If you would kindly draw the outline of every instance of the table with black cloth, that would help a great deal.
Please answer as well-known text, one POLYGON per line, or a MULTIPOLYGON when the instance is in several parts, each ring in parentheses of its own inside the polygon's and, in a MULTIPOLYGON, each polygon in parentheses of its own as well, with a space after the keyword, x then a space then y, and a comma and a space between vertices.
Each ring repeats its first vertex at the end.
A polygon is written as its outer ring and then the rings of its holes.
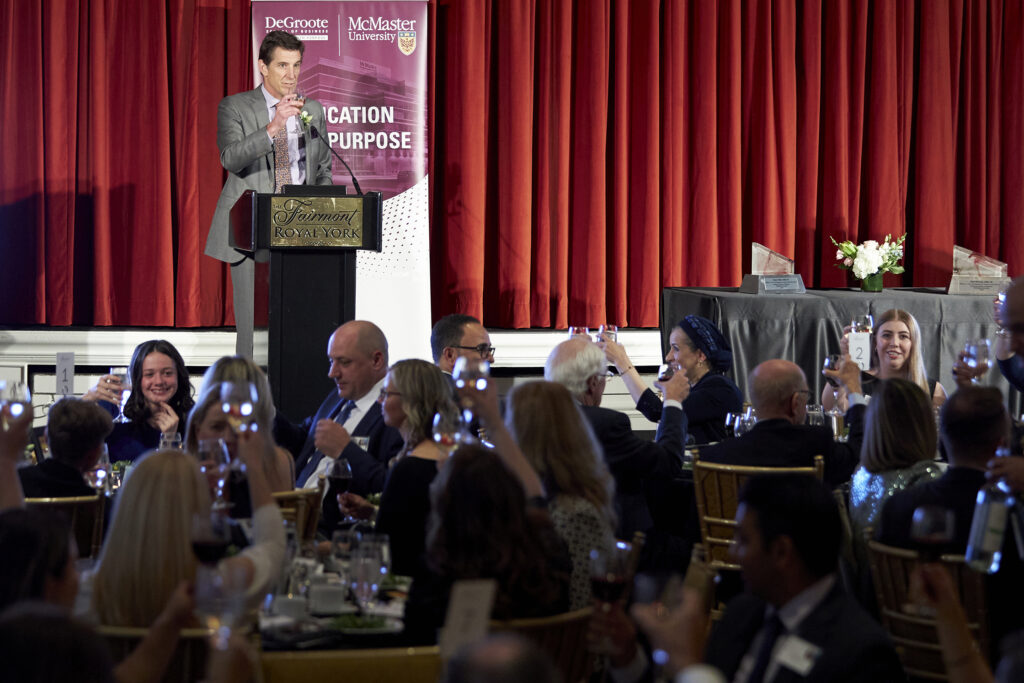
MULTIPOLYGON (((733 377, 748 401, 747 375, 757 364, 767 359, 782 358, 796 362, 805 372, 816 404, 824 386, 821 368, 825 355, 840 352, 839 343, 842 330, 857 315, 869 313, 876 318, 891 308, 905 309, 915 317, 921 329, 923 358, 929 378, 939 380, 950 394, 956 388, 951 372, 954 361, 968 339, 983 337, 994 339, 997 327, 993 319, 993 296, 948 295, 940 288, 890 288, 878 293, 867 293, 851 289, 808 290, 805 294, 758 295, 741 293, 735 288, 665 288, 662 293, 660 320, 663 351, 667 350, 670 331, 685 315, 694 314, 710 319, 719 327, 733 348, 733 377)), ((1020 393, 1012 389, 996 368, 993 356, 993 367, 982 383, 1000 388, 1009 399, 1012 414, 1020 415, 1020 393)))

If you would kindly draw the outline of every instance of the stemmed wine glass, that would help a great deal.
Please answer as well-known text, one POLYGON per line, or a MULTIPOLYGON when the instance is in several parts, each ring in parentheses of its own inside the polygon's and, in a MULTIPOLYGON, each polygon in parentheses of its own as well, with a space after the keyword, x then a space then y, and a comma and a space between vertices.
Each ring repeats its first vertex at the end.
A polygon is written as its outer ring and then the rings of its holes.
POLYGON ((177 450, 182 450, 183 444, 181 434, 175 431, 176 432, 161 433, 160 437, 159 446, 160 450, 168 449, 177 450))
POLYGON ((230 467, 230 456, 226 445, 222 439, 204 439, 199 441, 196 455, 201 471, 206 477, 211 490, 215 493, 214 509, 220 510, 229 507, 224 496, 226 482, 230 467))
POLYGON ((910 539, 918 551, 922 562, 930 563, 939 561, 942 551, 953 539, 955 522, 952 510, 938 505, 923 505, 916 508, 913 513, 910 534, 910 539))
MULTIPOLYGON (((0 380, 0 429, 6 432, 10 429, 10 421, 18 419, 31 410, 31 395, 27 383, 11 381, 0 380), (2 411, 6 406, 7 412, 2 411)), ((26 462, 30 462, 28 455, 23 453, 22 457, 26 462)), ((40 459, 43 454, 39 454, 40 459)))
POLYGON ((971 382, 976 384, 980 382, 980 378, 986 374, 990 368, 991 348, 989 339, 985 338, 969 339, 963 348, 962 355, 964 361, 972 370, 971 382))
POLYGON ((442 410, 435 414, 432 427, 432 437, 439 448, 450 456, 461 442, 466 441, 469 435, 467 426, 460 413, 452 410, 442 410))
POLYGON ((253 421, 255 405, 258 401, 258 394, 254 384, 247 382, 236 382, 226 381, 221 383, 220 391, 221 405, 221 410, 225 414, 230 425, 236 433, 248 430, 253 421))
POLYGON ((569 326, 568 331, 568 336, 570 339, 577 336, 583 336, 589 339, 591 338, 589 327, 585 326, 569 326))
MULTIPOLYGON (((623 541, 616 541, 613 546, 591 549, 589 556, 590 560, 589 565, 592 595, 601 605, 600 609, 606 612, 610 611, 612 605, 622 600, 625 595, 630 567, 631 544, 623 541)), ((592 649, 594 653, 605 657, 612 653, 613 645, 608 637, 595 644, 592 649)))
POLYGON ((617 342, 618 327, 616 325, 608 324, 603 324, 599 326, 597 338, 598 341, 603 340, 608 341, 617 342))
MULTIPOLYGON (((327 495, 329 501, 336 501, 339 495, 348 491, 353 477, 353 474, 349 463, 346 458, 338 457, 332 461, 326 472, 329 487, 327 495)), ((341 521, 349 523, 359 521, 347 514, 341 521)))
MULTIPOLYGON (((490 375, 490 363, 482 358, 462 356, 456 360, 452 373, 456 388, 461 389, 468 386, 474 388, 478 391, 484 391, 487 387, 490 375)), ((463 412, 463 418, 467 424, 473 421, 472 403, 470 399, 463 398, 462 402, 463 412)))
POLYGON ((200 563, 207 566, 216 566, 225 556, 231 540, 230 527, 226 518, 220 511, 211 510, 210 514, 195 513, 192 518, 191 535, 191 541, 193 552, 200 563))
POLYGON ((860 333, 870 333, 874 327, 873 316, 870 314, 855 315, 851 322, 851 332, 860 333))
POLYGON ((361 612, 364 614, 374 607, 376 598, 382 578, 382 559, 378 548, 360 543, 352 553, 350 563, 349 572, 351 588, 361 612))
POLYGON ((240 568, 205 564, 200 564, 196 571, 195 587, 194 592, 195 612, 200 621, 212 632, 211 643, 215 649, 225 650, 233 628, 244 611, 246 590, 245 572, 240 568))
POLYGON ((114 421, 116 423, 125 423, 129 421, 124 414, 124 409, 131 394, 132 387, 131 376, 128 367, 111 367, 108 373, 116 378, 120 385, 121 393, 121 398, 119 406, 119 414, 114 421))

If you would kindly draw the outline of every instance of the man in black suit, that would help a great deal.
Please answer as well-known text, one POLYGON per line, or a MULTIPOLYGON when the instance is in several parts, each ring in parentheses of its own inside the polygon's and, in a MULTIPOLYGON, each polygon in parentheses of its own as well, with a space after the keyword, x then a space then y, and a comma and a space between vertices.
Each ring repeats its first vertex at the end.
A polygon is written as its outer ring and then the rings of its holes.
POLYGON ((114 428, 110 415, 96 403, 68 397, 60 400, 50 408, 47 421, 47 436, 51 457, 33 466, 19 468, 18 473, 25 496, 29 498, 91 496, 96 492, 84 481, 83 474, 95 467, 103 451, 104 441, 114 428))
POLYGON ((864 428, 864 398, 861 394, 860 373, 856 365, 848 360, 839 371, 828 371, 829 375, 847 387, 851 404, 844 418, 850 432, 846 443, 834 441, 832 430, 828 426, 806 425, 806 405, 811 393, 802 370, 792 362, 776 359, 763 362, 754 368, 748 379, 751 402, 757 414, 757 424, 747 433, 701 450, 700 459, 708 462, 746 466, 781 467, 810 467, 816 454, 824 457, 825 481, 834 487, 849 480, 858 463, 864 428))
MULTIPOLYGON (((887 545, 908 548, 916 546, 909 537, 914 510, 927 504, 942 507, 953 513, 953 538, 940 549, 942 553, 961 555, 966 552, 978 491, 987 483, 986 470, 997 448, 1005 445, 1011 422, 1003 401, 1002 393, 997 388, 970 385, 959 388, 944 404, 940 418, 940 429, 950 466, 942 476, 894 494, 883 506, 874 538, 887 545)), ((1024 576, 1024 565, 1021 561, 1009 523, 1004 538, 1000 569, 989 578, 989 595, 999 597, 989 601, 991 641, 995 645, 1003 635, 1024 626, 1024 597, 1018 587, 1024 576)), ((1002 477, 1005 461, 1014 466, 1024 464, 1024 458, 1013 456, 993 460, 989 476, 1002 477)))
MULTIPOLYGON (((836 574, 842 526, 835 501, 826 487, 809 476, 752 477, 740 494, 733 559, 739 564, 747 591, 729 603, 704 652, 704 661, 724 674, 725 680, 747 683, 818 683, 893 682, 906 680, 895 650, 884 630, 845 593, 836 574)), ((651 610, 637 609, 636 616, 656 647, 667 653, 669 673, 697 665, 699 646, 693 629, 681 628, 676 616, 696 615, 693 603, 661 620, 651 610)))
POLYGON ((618 411, 600 407, 607 379, 607 362, 601 349, 585 337, 575 337, 557 345, 546 360, 545 379, 564 385, 577 400, 603 450, 605 459, 616 485, 615 503, 618 520, 617 537, 629 539, 635 531, 648 531, 653 524, 647 497, 658 484, 672 479, 680 474, 686 433, 687 419, 681 403, 690 389, 682 372, 664 385, 665 409, 654 442, 644 440, 633 434, 628 416, 618 411))
MULTIPOLYGON (((319 475, 326 473, 330 464, 340 456, 349 462, 353 475, 349 491, 363 496, 383 490, 389 460, 401 449, 403 440, 398 431, 384 424, 378 399, 388 367, 388 345, 383 332, 373 323, 366 321, 349 321, 335 330, 328 342, 329 376, 337 386, 325 399, 315 415, 307 419, 300 425, 276 425, 278 441, 294 449, 296 443, 302 444, 296 455, 297 486, 301 488, 316 487, 319 475)), ((325 500, 323 512, 327 525, 341 517, 335 500, 325 500)))
POLYGON ((450 378, 457 359, 462 356, 477 358, 493 363, 495 349, 491 344, 488 332, 475 317, 462 314, 450 314, 439 319, 431 330, 431 346, 434 363, 450 378))

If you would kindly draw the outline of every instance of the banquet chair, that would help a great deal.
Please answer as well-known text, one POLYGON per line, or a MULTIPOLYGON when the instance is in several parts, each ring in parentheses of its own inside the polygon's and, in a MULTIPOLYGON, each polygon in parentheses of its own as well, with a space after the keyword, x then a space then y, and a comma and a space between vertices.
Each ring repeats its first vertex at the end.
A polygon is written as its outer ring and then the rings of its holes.
POLYGON ((290 651, 282 652, 264 652, 261 656, 261 665, 264 683, 304 683, 309 681, 351 680, 360 683, 390 683, 397 680, 406 683, 436 683, 441 673, 442 667, 439 648, 435 646, 374 649, 326 650, 303 652, 290 651))
POLYGON ((272 494, 280 509, 283 519, 294 523, 300 542, 314 540, 321 513, 321 507, 325 485, 325 478, 321 475, 318 480, 318 488, 306 489, 296 489, 291 491, 277 492, 272 494))
POLYGON ((490 628, 491 633, 513 632, 535 642, 551 659, 565 683, 577 683, 588 678, 592 671, 594 657, 589 653, 587 645, 587 630, 593 607, 586 607, 575 611, 547 617, 491 621, 490 628))
POLYGON ((78 547, 79 557, 86 558, 98 556, 102 544, 106 497, 97 494, 93 496, 38 498, 26 498, 26 508, 56 512, 63 515, 68 519, 78 547))
MULTIPOLYGON (((188 683, 204 679, 209 651, 209 640, 210 630, 199 628, 181 630, 178 645, 169 663, 164 675, 160 680, 164 683, 188 683)), ((117 626, 97 625, 97 631, 107 644, 114 662, 119 663, 130 655, 148 633, 148 628, 117 626)))
POLYGON ((823 478, 824 460, 821 455, 815 456, 812 467, 756 467, 706 463, 700 460, 698 455, 693 460, 693 475, 701 538, 707 563, 712 570, 739 570, 739 566, 728 559, 729 549, 734 543, 733 537, 736 526, 735 518, 740 490, 745 482, 752 477, 760 475, 773 476, 796 474, 804 474, 816 477, 820 482, 823 478))
MULTIPOLYGON (((869 562, 882 623, 896 648, 908 678, 943 681, 949 680, 939 644, 934 615, 915 606, 908 594, 911 573, 918 562, 917 551, 888 546, 869 539, 867 546, 869 562)), ((966 615, 969 629, 983 656, 988 659, 990 647, 984 575, 968 568, 962 555, 943 555, 940 562, 951 573, 966 615)))

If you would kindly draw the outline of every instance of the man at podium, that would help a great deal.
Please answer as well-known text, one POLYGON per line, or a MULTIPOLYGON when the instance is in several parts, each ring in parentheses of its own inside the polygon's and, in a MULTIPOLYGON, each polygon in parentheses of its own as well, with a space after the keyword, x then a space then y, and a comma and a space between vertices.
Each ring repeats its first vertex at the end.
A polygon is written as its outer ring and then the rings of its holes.
POLYGON ((326 131, 323 105, 296 92, 304 48, 303 42, 285 31, 271 31, 264 37, 259 50, 258 68, 263 79, 262 85, 252 90, 225 97, 219 104, 217 141, 221 163, 228 173, 209 231, 205 251, 206 255, 231 264, 234 309, 237 329, 236 353, 251 357, 253 340, 253 292, 254 262, 233 249, 228 244, 230 210, 245 190, 251 189, 263 193, 280 193, 284 185, 295 184, 321 185, 332 183, 332 158, 325 141, 318 141, 309 135, 311 125, 321 132, 326 131))

